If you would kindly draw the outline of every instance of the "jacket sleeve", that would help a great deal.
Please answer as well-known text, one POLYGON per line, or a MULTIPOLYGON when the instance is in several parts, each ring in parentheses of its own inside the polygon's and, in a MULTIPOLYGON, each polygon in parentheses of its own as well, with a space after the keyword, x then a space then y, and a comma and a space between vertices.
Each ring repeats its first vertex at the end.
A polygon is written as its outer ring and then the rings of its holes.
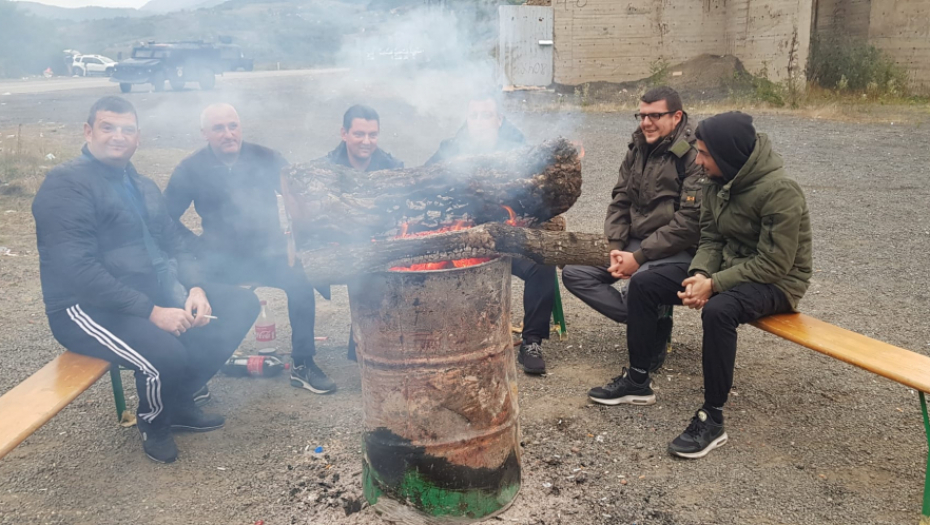
POLYGON ((689 269, 689 275, 700 273, 710 277, 719 270, 722 262, 722 253, 725 242, 723 236, 719 233, 715 219, 707 198, 708 192, 717 191, 717 185, 706 183, 703 189, 703 204, 700 214, 700 236, 698 248, 689 269))
POLYGON ((427 166, 446 161, 452 156, 452 139, 448 139, 441 142, 437 151, 426 161, 424 165, 427 166))
POLYGON ((695 247, 700 239, 700 215, 702 196, 702 187, 704 176, 703 168, 695 163, 696 151, 692 149, 681 159, 685 166, 684 178, 681 182, 681 188, 679 198, 679 207, 672 219, 668 224, 656 230, 642 241, 640 250, 633 253, 634 257, 640 265, 649 260, 661 259, 695 247))
POLYGON ((89 189, 62 177, 38 193, 33 205, 37 235, 46 252, 42 254, 52 272, 69 277, 70 286, 80 302, 106 310, 148 318, 155 304, 148 296, 125 285, 113 276, 98 259, 97 225, 94 201, 89 189))
POLYGON ((152 196, 151 202, 147 202, 149 217, 155 224, 149 229, 156 236, 162 250, 178 262, 178 280, 189 288, 201 285, 203 281, 200 269, 195 257, 199 250, 200 238, 192 232, 175 218, 171 217, 167 207, 167 200, 159 193, 156 184, 149 179, 143 183, 150 186, 146 193, 152 196))
POLYGON ((631 219, 630 214, 631 202, 627 193, 630 171, 634 156, 634 152, 629 150, 619 170, 618 182, 613 189, 611 202, 608 207, 604 228, 605 235, 608 240, 609 250, 621 250, 625 248, 629 240, 631 219))
POLYGON ((721 293, 743 283, 750 282, 766 284, 774 284, 785 278, 793 266, 798 251, 800 232, 800 223, 804 214, 805 200, 799 186, 789 179, 777 182, 772 191, 762 196, 763 202, 761 209, 761 226, 757 248, 757 253, 742 263, 712 275, 715 292, 721 293))
POLYGON ((186 162, 182 162, 175 169, 164 191, 164 196, 169 216, 174 220, 178 220, 189 207, 194 199, 193 177, 188 167, 186 162))

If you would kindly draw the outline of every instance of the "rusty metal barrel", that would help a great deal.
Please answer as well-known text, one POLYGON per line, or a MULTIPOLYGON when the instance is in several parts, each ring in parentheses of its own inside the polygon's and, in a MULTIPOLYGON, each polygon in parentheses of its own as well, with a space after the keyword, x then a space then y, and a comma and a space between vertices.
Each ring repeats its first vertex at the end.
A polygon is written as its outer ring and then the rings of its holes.
POLYGON ((372 274, 349 286, 352 319, 361 371, 365 424, 363 470, 364 495, 375 510, 389 521, 404 523, 473 523, 505 511, 518 493, 521 482, 521 459, 515 357, 510 333, 511 265, 509 258, 499 258, 471 267, 415 272, 392 271, 372 274))

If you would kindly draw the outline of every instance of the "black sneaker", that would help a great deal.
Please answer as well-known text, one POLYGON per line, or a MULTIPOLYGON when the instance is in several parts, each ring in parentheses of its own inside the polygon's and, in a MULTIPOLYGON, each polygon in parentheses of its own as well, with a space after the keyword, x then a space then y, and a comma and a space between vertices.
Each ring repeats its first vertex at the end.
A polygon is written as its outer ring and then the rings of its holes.
POLYGON ((312 360, 300 365, 295 364, 292 368, 290 379, 292 387, 303 388, 317 394, 327 394, 336 390, 336 385, 312 360))
POLYGON ((204 405, 211 399, 211 395, 206 384, 200 389, 194 393, 193 398, 195 405, 199 407, 204 405))
POLYGON ((152 460, 159 463, 173 463, 177 458, 178 451, 176 445, 165 417, 163 415, 160 422, 154 424, 146 422, 143 418, 137 416, 137 427, 143 440, 143 448, 147 456, 152 460))
POLYGON ((171 415, 171 429, 177 431, 206 432, 222 428, 225 424, 225 417, 213 414, 206 414, 192 402, 184 404, 173 411, 171 415))
POLYGON ((614 378, 606 386, 592 388, 588 393, 589 399, 597 403, 612 406, 621 404, 648 405, 655 404, 656 400, 654 392, 651 388, 648 379, 644 385, 636 384, 630 377, 628 371, 624 366, 621 375, 614 378))
POLYGON ((685 431, 670 443, 668 449, 671 454, 684 458, 697 459, 705 456, 712 450, 722 446, 729 440, 722 424, 718 424, 703 410, 698 410, 685 431))
POLYGON ((523 341, 519 349, 518 358, 518 362, 526 374, 539 375, 546 373, 546 366, 542 354, 541 344, 534 342, 529 342, 523 341))

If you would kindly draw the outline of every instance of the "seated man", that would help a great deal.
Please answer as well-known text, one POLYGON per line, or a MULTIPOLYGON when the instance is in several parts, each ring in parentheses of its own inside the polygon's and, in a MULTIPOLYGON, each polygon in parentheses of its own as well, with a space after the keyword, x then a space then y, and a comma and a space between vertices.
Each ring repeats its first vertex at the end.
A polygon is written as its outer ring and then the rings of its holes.
MULTIPOLYGON (((610 258, 617 271, 612 273, 603 267, 569 265, 562 271, 563 284, 571 293, 602 314, 619 323, 627 323, 627 294, 613 287, 617 281, 659 265, 675 262, 690 262, 699 238, 699 219, 703 171, 695 162, 693 127, 683 109, 679 93, 668 87, 657 87, 643 94, 636 117, 640 124, 633 136, 619 172, 619 180, 614 188, 605 223, 605 232, 611 248, 610 258)), ((670 310, 661 313, 660 329, 657 336, 663 342, 671 339, 672 321, 670 310)), ((649 371, 659 370, 667 354, 664 344, 650 362, 649 371)))
MULTIPOLYGON (((502 115, 496 94, 489 92, 474 96, 468 101, 466 123, 453 138, 443 141, 435 154, 427 161, 427 165, 447 160, 457 156, 480 154, 512 150, 523 146, 525 142, 524 135, 502 115)), ((546 368, 541 347, 542 340, 550 337, 550 317, 554 301, 556 281, 556 266, 545 266, 515 257, 512 261, 512 273, 525 281, 523 302, 524 312, 522 340, 518 355, 518 362, 526 374, 545 374, 546 368)))
POLYGON ((190 245, 194 237, 168 216, 161 193, 154 182, 138 174, 130 161, 138 146, 140 134, 136 112, 131 104, 120 97, 104 97, 92 106, 84 131, 86 143, 81 156, 49 171, 33 202, 43 295, 52 334, 67 350, 107 360, 134 371, 139 401, 137 422, 146 455, 156 462, 173 463, 178 454, 171 430, 208 431, 223 427, 224 417, 201 413, 192 396, 215 374, 238 346, 259 313, 259 303, 252 291, 203 281, 195 269, 190 245))
MULTIPOLYGON (((380 118, 378 114, 373 108, 362 105, 353 105, 344 113, 343 122, 340 134, 342 140, 338 146, 322 158, 334 164, 352 168, 359 171, 368 172, 391 169, 399 169, 404 167, 404 163, 378 147, 378 140, 380 133, 380 118)), ((354 337, 354 331, 350 329, 348 348, 348 358, 356 361, 356 343, 354 337)))
POLYGON ((231 284, 252 284, 283 289, 288 297, 288 310, 292 332, 292 354, 291 385, 320 395, 336 390, 336 384, 316 365, 314 336, 315 304, 314 290, 299 262, 292 267, 288 263, 285 237, 280 220, 276 192, 280 192, 280 171, 288 163, 278 152, 243 140, 240 119, 235 109, 227 104, 214 104, 204 110, 201 117, 201 133, 207 142, 206 146, 185 159, 175 169, 165 190, 165 197, 169 215, 176 220, 193 204, 202 221, 203 232, 198 253, 202 269, 210 280, 231 284))
POLYGON ((632 276, 629 289, 628 347, 631 367, 606 386, 590 390, 590 399, 603 404, 654 405, 656 396, 650 386, 648 367, 656 342, 658 311, 662 305, 682 304, 694 309, 702 309, 703 343, 704 403, 683 433, 668 445, 671 454, 687 458, 700 458, 727 441, 722 411, 732 385, 737 343, 737 326, 773 314, 793 311, 808 288, 812 272, 812 230, 805 198, 800 186, 785 173, 781 157, 774 152, 768 136, 756 133, 749 115, 731 111, 705 120, 696 129, 698 161, 711 181, 704 186, 700 244, 692 263, 667 264, 632 276))

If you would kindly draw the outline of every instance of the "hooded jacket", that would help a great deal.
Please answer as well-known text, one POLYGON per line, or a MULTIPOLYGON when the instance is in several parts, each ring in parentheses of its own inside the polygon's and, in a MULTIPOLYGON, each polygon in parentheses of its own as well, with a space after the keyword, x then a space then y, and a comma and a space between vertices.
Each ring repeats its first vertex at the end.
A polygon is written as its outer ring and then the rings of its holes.
POLYGON ((690 268, 689 274, 701 273, 713 279, 714 293, 724 292, 740 284, 750 282, 774 285, 783 291, 794 309, 808 288, 812 272, 812 232, 809 212, 801 187, 784 172, 782 158, 774 151, 766 134, 757 134, 755 146, 749 158, 732 180, 726 183, 709 177, 704 187, 700 245, 690 268))
MULTIPOLYGON (((467 127, 463 125, 454 137, 441 142, 438 150, 424 165, 430 165, 446 161, 455 157, 478 152, 473 150, 467 127)), ((493 152, 509 151, 521 147, 525 144, 525 135, 508 120, 503 118, 498 134, 498 139, 493 152)))
POLYGON ((604 228, 611 250, 624 250, 632 238, 641 240, 641 248, 632 254, 640 265, 650 260, 662 259, 683 251, 694 253, 700 236, 699 223, 701 203, 701 192, 704 176, 703 169, 695 163, 696 153, 693 147, 696 138, 686 113, 675 131, 650 148, 641 129, 635 131, 624 160, 620 167, 618 181, 613 190, 604 228))
POLYGON ((131 163, 121 170, 104 164, 90 156, 85 147, 84 155, 54 168, 48 173, 33 201, 32 210, 36 223, 37 244, 40 258, 40 279, 47 313, 53 313, 80 303, 115 312, 148 318, 155 305, 176 306, 166 294, 145 239, 145 227, 157 246, 175 269, 180 268, 178 279, 188 287, 196 286, 200 280, 193 257, 193 248, 196 238, 168 215, 162 194, 154 182, 138 174, 131 163), (142 210, 136 209, 121 193, 126 176, 130 179, 141 200, 142 210))

